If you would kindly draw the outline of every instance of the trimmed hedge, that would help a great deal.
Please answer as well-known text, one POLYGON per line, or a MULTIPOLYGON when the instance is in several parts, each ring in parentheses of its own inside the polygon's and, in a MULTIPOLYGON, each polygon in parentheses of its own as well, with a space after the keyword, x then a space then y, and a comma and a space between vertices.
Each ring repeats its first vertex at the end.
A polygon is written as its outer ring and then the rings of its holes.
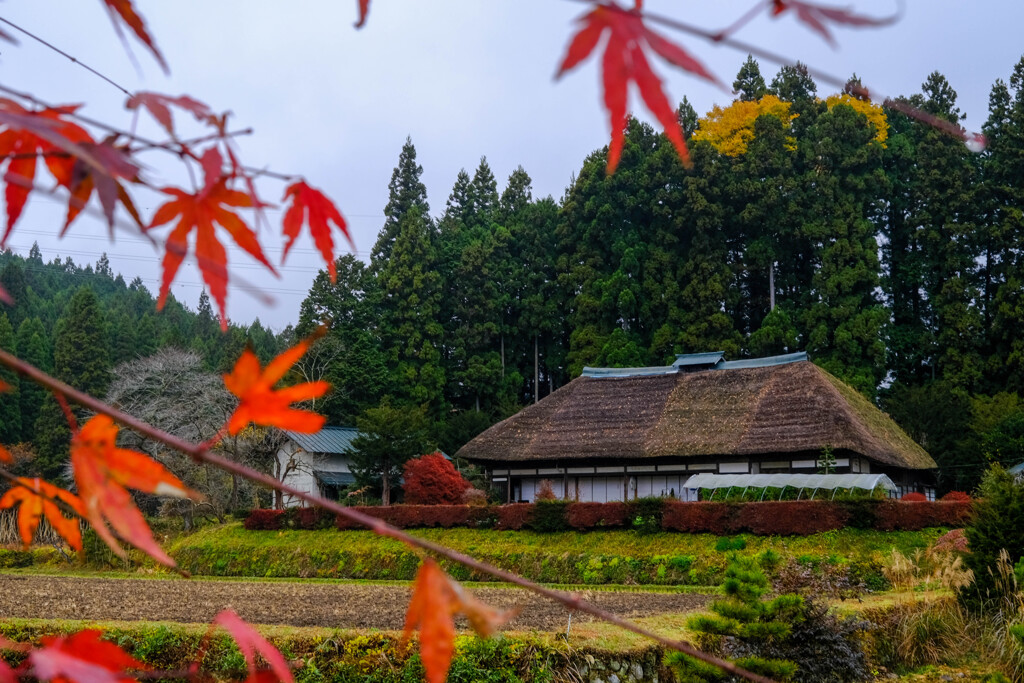
MULTIPOLYGON (((406 505, 357 507, 353 508, 400 528, 458 527, 550 531, 630 527, 652 531, 658 528, 671 531, 727 535, 746 532, 756 535, 807 535, 848 527, 886 531, 902 530, 914 531, 930 527, 963 527, 969 516, 972 503, 961 500, 926 502, 869 499, 841 501, 773 501, 744 503, 656 501, 646 499, 640 502, 576 503, 553 501, 536 504, 523 503, 499 506, 441 505, 406 505)), ((254 510, 245 521, 245 528, 251 530, 312 529, 335 526, 339 529, 358 529, 362 526, 342 517, 335 518, 319 509, 296 508, 283 511, 254 510)))

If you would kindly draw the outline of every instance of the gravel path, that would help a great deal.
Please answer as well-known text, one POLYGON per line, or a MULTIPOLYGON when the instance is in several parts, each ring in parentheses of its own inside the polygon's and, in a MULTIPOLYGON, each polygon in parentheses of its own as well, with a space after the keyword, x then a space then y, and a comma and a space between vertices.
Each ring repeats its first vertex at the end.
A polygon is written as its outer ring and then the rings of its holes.
MULTIPOLYGON (((0 618, 84 619, 89 620, 153 620, 208 624, 219 610, 230 607, 251 623, 349 628, 401 629, 410 592, 406 586, 316 583, 118 579, 12 575, 0 574, 0 618)), ((585 597, 604 609, 630 619, 654 614, 686 612, 704 606, 709 596, 699 594, 583 591, 585 597)), ((478 598, 499 609, 521 607, 521 614, 509 624, 509 629, 564 630, 568 612, 558 605, 519 589, 479 588, 473 591, 478 598)), ((590 617, 575 614, 574 620, 589 621, 590 617)))

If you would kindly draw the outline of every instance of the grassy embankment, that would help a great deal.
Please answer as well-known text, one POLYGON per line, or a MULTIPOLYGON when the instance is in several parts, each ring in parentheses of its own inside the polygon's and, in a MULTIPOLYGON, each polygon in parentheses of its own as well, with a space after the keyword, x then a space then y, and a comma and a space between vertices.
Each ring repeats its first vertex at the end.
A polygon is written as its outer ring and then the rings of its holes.
MULTIPOLYGON (((904 554, 929 546, 944 530, 935 529, 918 532, 887 532, 847 529, 802 537, 760 537, 744 535, 726 540, 707 534, 695 535, 668 533, 643 534, 633 531, 568 532, 547 533, 461 529, 421 529, 410 532, 541 582, 563 584, 718 585, 730 547, 744 555, 761 555, 770 550, 780 562, 792 561, 813 567, 840 566, 871 583, 880 580, 880 567, 887 562, 894 547, 904 554)), ((169 551, 185 569, 197 575, 265 577, 304 577, 408 580, 413 578, 420 557, 402 543, 364 531, 246 531, 238 524, 204 529, 170 544, 169 551)), ((458 580, 489 580, 463 567, 450 565, 445 568, 458 580)))
MULTIPOLYGON (((887 532, 846 529, 802 537, 763 537, 744 535, 725 539, 708 534, 642 533, 622 530, 547 533, 464 529, 418 529, 410 532, 543 583, 574 585, 717 586, 729 552, 762 557, 777 564, 797 563, 819 571, 842 571, 876 589, 885 587, 880 568, 887 563, 894 548, 906 555, 929 546, 945 530, 931 529, 918 532, 887 532)), ((302 578, 411 581, 420 557, 401 542, 378 536, 369 531, 247 531, 235 522, 170 539, 166 547, 184 569, 197 576, 273 578, 302 578)), ((25 568, 21 571, 64 571, 72 567, 50 548, 25 553, 0 550, 0 569, 25 568)), ((490 578, 456 564, 445 567, 457 580, 486 581, 490 578)))
MULTIPOLYGON (((591 644, 584 635, 573 635, 570 644, 550 634, 506 633, 486 641, 470 635, 458 637, 456 653, 448 679, 450 683, 544 682, 555 680, 578 680, 585 669, 623 671, 638 667, 664 675, 661 649, 631 638, 626 641, 591 644)), ((402 644, 396 632, 361 632, 319 628, 264 627, 258 628, 294 664, 297 683, 341 682, 402 683, 424 680, 415 642, 402 644)), ((86 628, 103 629, 106 638, 121 646, 143 663, 162 670, 185 670, 196 657, 207 626, 155 622, 100 622, 23 620, 0 620, 0 635, 18 641, 36 641, 43 635, 70 633, 86 628)), ((219 680, 239 680, 246 675, 244 660, 225 634, 218 634, 208 650, 202 668, 219 680)), ((680 635, 674 620, 662 618, 649 626, 680 635)))

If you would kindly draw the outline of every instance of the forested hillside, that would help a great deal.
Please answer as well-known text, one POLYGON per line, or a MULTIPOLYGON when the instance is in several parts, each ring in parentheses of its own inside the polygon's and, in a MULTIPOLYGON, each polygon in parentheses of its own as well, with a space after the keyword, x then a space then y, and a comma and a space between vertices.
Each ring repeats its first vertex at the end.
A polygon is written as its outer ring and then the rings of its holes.
MULTIPOLYGON (((278 339, 257 321, 247 328, 231 325, 227 333, 222 333, 207 296, 202 294, 197 311, 191 311, 170 295, 162 312, 157 312, 154 298, 138 278, 127 285, 122 277, 113 273, 105 255, 94 265, 79 266, 69 258, 45 263, 35 245, 26 258, 7 252, 0 253, 0 283, 17 304, 0 308, 0 348, 10 351, 77 388, 96 396, 106 396, 113 367, 169 346, 191 349, 202 355, 208 371, 229 370, 248 342, 265 362, 278 352, 278 339)), ((36 459, 32 467, 49 477, 61 474, 67 459, 69 432, 62 410, 43 388, 29 381, 21 382, 10 370, 0 370, 0 379, 13 386, 13 399, 0 402, 0 444, 24 444, 36 459)))
MULTIPOLYGON (((535 198, 528 173, 519 167, 500 188, 486 160, 458 175, 443 210, 431 210, 412 140, 406 140, 391 180, 385 221, 368 265, 348 255, 338 260, 336 285, 321 272, 302 306, 298 333, 307 333, 324 320, 332 329, 306 367, 309 375, 328 378, 338 389, 322 406, 334 423, 352 424, 363 410, 380 404, 422 410, 439 425, 438 442, 449 452, 488 424, 545 395, 576 376, 584 365, 627 366, 667 363, 674 353, 724 350, 731 359, 800 350, 880 404, 937 458, 943 489, 971 487, 989 459, 1012 464, 1024 458, 1024 413, 1017 397, 1024 379, 1024 304, 1021 297, 1024 280, 1024 59, 992 88, 985 133, 990 144, 979 154, 947 134, 845 94, 820 93, 804 68, 784 68, 768 81, 749 58, 734 83, 739 99, 700 118, 685 100, 678 109, 692 149, 693 168, 682 167, 669 141, 646 124, 631 119, 618 172, 605 175, 606 149, 589 155, 560 199, 535 198)), ((952 123, 964 117, 953 87, 936 72, 906 101, 952 123)))

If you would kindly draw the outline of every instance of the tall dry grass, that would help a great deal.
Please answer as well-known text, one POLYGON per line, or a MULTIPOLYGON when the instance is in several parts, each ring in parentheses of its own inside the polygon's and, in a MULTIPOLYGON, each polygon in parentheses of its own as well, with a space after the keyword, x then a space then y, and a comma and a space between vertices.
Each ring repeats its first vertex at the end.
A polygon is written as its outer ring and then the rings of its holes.
MULTIPOLYGON (((0 510, 0 546, 21 546, 22 542, 17 525, 17 509, 0 510)), ((66 546, 65 542, 47 521, 43 518, 36 533, 34 543, 48 545, 66 546)))
POLYGON ((1024 593, 1019 585, 1009 556, 1004 551, 992 573, 995 587, 981 608, 969 608, 956 596, 963 591, 969 591, 974 583, 974 572, 964 567, 960 554, 931 549, 908 556, 894 550, 885 574, 899 593, 896 606, 874 612, 869 616, 876 626, 872 639, 874 661, 891 670, 905 670, 927 665, 953 665, 976 660, 991 666, 1016 682, 1024 683, 1024 643, 1013 631, 1024 629, 1024 593))

